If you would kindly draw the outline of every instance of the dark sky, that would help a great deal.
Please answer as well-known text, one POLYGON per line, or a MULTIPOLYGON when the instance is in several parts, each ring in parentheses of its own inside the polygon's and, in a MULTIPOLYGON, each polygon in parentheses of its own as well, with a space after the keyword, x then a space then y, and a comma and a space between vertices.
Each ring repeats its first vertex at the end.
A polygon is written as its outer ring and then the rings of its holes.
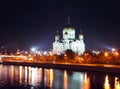
POLYGON ((76 28, 76 35, 78 35, 81 28, 83 30, 85 45, 86 43, 86 48, 87 50, 96 49, 104 49, 112 47, 119 48, 120 48, 120 6, 118 1, 112 0, 77 0, 79 1, 73 0, 67 0, 69 1, 61 0, 0 0, 0 47, 4 46, 4 47, 8 49, 11 48, 15 49, 17 48, 24 49, 28 49, 33 46, 35 46, 43 50, 48 50, 52 48, 52 43, 54 40, 54 34, 55 36, 57 29, 61 35, 62 33, 63 28, 67 21, 67 17, 70 16, 72 25, 76 28))

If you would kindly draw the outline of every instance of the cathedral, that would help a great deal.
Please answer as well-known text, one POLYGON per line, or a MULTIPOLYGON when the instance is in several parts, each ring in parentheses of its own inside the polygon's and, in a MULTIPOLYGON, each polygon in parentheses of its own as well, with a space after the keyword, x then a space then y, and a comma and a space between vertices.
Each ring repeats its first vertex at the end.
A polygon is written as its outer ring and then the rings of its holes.
POLYGON ((60 39, 60 34, 59 36, 58 31, 55 36, 55 41, 53 43, 53 53, 59 55, 63 53, 67 50, 69 49, 75 52, 76 53, 78 53, 80 55, 84 53, 85 49, 84 38, 82 32, 79 33, 78 39, 76 38, 75 33, 75 28, 71 25, 69 16, 68 19, 68 21, 66 25, 63 29, 63 33, 62 31, 63 35, 63 37, 64 38, 60 39))

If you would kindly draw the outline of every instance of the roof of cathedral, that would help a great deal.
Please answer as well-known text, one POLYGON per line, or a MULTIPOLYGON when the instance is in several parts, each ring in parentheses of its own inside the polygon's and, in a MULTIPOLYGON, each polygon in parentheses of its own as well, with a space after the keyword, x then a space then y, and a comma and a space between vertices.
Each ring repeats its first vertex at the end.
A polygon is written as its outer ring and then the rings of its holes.
POLYGON ((64 30, 66 28, 70 28, 74 29, 75 28, 71 25, 73 24, 67 24, 64 26, 64 30))
MULTIPOLYGON (((75 42, 80 40, 76 39, 72 39, 74 40, 69 40, 69 43, 75 42)), ((56 42, 62 43, 66 42, 62 39, 61 39, 56 42)))

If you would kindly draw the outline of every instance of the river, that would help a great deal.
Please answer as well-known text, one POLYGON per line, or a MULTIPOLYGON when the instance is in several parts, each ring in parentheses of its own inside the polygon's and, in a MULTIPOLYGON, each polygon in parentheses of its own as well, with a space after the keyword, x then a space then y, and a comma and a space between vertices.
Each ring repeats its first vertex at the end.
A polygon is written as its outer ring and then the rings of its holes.
POLYGON ((80 71, 68 70, 52 69, 40 68, 36 67, 24 66, 4 65, 0 64, 0 89, 120 89, 120 74, 108 73, 97 72, 87 71, 80 71))

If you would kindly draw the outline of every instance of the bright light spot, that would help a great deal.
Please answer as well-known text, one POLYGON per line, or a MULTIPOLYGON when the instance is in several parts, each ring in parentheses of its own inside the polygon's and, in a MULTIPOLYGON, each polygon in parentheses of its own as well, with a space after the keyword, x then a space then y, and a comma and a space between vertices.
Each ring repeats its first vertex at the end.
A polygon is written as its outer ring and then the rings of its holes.
POLYGON ((30 54, 27 56, 31 57, 33 55, 30 54))
POLYGON ((47 55, 47 51, 46 52, 45 50, 44 55, 47 55))
POLYGON ((105 56, 107 57, 108 56, 108 52, 105 52, 104 55, 105 56))
POLYGON ((27 50, 26 52, 25 50, 25 54, 28 54, 27 50))
POLYGON ((68 54, 64 54, 65 58, 67 55, 68 54))
POLYGON ((33 58, 29 58, 29 60, 33 60, 33 58))
POLYGON ((79 57, 78 60, 80 62, 84 61, 83 60, 83 58, 79 57))
POLYGON ((94 51, 93 49, 92 53, 95 53, 97 55, 101 52, 97 51, 94 51))
POLYGON ((50 56, 52 56, 54 54, 51 52, 49 52, 50 56))
POLYGON ((41 52, 39 51, 36 52, 38 53, 36 54, 41 55, 41 52))
POLYGON ((112 48, 111 51, 113 52, 117 49, 114 48, 112 48))
POLYGON ((119 56, 119 53, 118 52, 114 52, 115 57, 116 56, 119 56))
POLYGON ((104 89, 112 89, 110 87, 108 75, 105 76, 104 89))
POLYGON ((36 51, 36 48, 31 48, 31 51, 34 52, 36 51))

